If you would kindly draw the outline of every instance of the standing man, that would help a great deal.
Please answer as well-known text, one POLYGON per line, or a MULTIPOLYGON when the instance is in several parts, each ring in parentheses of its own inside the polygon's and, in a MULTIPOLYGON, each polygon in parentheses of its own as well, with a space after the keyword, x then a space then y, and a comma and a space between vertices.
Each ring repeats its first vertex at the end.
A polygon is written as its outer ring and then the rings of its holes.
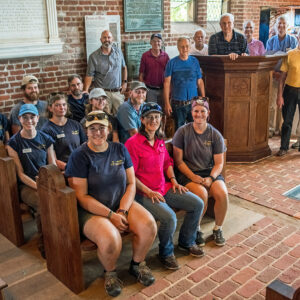
POLYGON ((84 83, 84 91, 88 92, 92 82, 94 79, 94 88, 103 88, 108 96, 110 110, 114 116, 116 115, 118 108, 124 101, 124 93, 127 87, 127 69, 122 52, 117 46, 113 45, 113 37, 111 32, 107 30, 102 32, 100 40, 102 44, 100 48, 94 52, 89 57, 87 71, 84 83))
POLYGON ((119 124, 119 138, 121 143, 126 143, 127 139, 137 133, 139 128, 141 125, 141 120, 140 120, 142 108, 145 101, 148 90, 146 86, 143 82, 135 81, 130 84, 130 98, 120 106, 117 113, 117 117, 119 124))
POLYGON ((48 120, 46 116, 47 106, 47 102, 39 100, 39 93, 38 80, 34 75, 29 75, 24 77, 22 81, 21 88, 23 91, 23 100, 21 101, 13 107, 10 113, 10 119, 12 134, 17 133, 21 128, 21 124, 19 120, 19 113, 20 107, 24 104, 31 104, 35 105, 37 109, 39 114, 39 118, 36 129, 40 130, 44 123, 48 120))
POLYGON ((283 60, 280 70, 281 72, 278 91, 277 101, 277 105, 280 110, 282 107, 282 115, 284 121, 282 125, 281 136, 281 144, 280 149, 277 153, 277 156, 282 156, 286 155, 289 148, 289 144, 292 127, 293 120, 297 104, 299 108, 300 102, 300 30, 297 36, 298 43, 298 47, 288 52, 287 56, 283 60))
POLYGON ((88 93, 83 93, 83 85, 81 76, 77 75, 78 74, 73 74, 68 77, 69 91, 68 99, 68 103, 70 111, 72 114, 71 119, 75 120, 79 122, 84 118, 85 114, 85 105, 89 103, 88 102, 89 97, 88 93))
POLYGON ((236 60, 239 55, 244 56, 248 56, 247 42, 244 36, 238 32, 234 31, 234 17, 231 13, 226 13, 221 16, 220 21, 220 27, 223 30, 215 34, 210 37, 209 42, 208 51, 209 55, 228 55, 231 60, 236 60))
POLYGON ((162 38, 161 34, 157 33, 151 35, 150 43, 152 47, 151 49, 143 54, 141 60, 139 74, 139 80, 145 83, 148 89, 147 98, 147 102, 155 102, 162 106, 163 102, 163 92, 164 76, 165 68, 169 60, 169 57, 167 53, 161 50, 162 44, 162 38))
POLYGON ((204 43, 205 41, 206 36, 206 32, 202 29, 198 29, 194 34, 193 41, 194 39, 194 44, 192 44, 191 48, 190 55, 201 56, 207 56, 208 54, 208 45, 204 43))
POLYGON ((185 124, 186 121, 190 122, 193 121, 191 114, 191 102, 194 97, 198 96, 200 91, 201 96, 205 97, 205 89, 198 60, 194 57, 189 55, 190 49, 190 40, 186 37, 180 37, 177 42, 177 47, 180 55, 175 57, 168 62, 165 73, 164 88, 164 99, 165 111, 168 117, 173 113, 176 129, 185 124), (171 103, 170 100, 170 93, 171 95, 171 103))

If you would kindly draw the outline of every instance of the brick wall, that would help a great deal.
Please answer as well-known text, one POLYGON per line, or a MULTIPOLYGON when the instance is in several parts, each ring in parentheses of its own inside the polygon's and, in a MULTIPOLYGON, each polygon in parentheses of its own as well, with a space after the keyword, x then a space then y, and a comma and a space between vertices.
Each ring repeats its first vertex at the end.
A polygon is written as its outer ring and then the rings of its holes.
MULTIPOLYGON (((67 78, 69 74, 77 73, 84 76, 86 68, 86 63, 84 21, 84 15, 101 14, 120 14, 121 18, 121 37, 123 42, 130 40, 148 39, 153 32, 124 33, 123 20, 123 0, 114 1, 110 0, 56 0, 57 8, 59 35, 64 44, 62 54, 58 55, 2 60, 0 60, 0 112, 8 113, 13 105, 22 99, 22 93, 20 89, 20 84, 24 75, 31 74, 37 76, 40 81, 40 87, 41 99, 45 99, 50 92, 67 89, 67 78)), ((231 11, 236 17, 236 24, 237 28, 241 29, 242 23, 245 18, 253 19, 258 26, 260 6, 272 6, 273 1, 269 0, 257 1, 231 0, 231 11)), ((179 34, 175 35, 171 33, 170 13, 170 2, 166 0, 164 3, 165 28, 162 32, 165 39, 165 45, 175 45, 179 34)), ((206 0, 198 0, 198 24, 205 26, 206 12, 206 0)), ((289 1, 289 4, 284 0, 280 0, 276 2, 276 6, 298 4, 299 6, 299 0, 289 1)))

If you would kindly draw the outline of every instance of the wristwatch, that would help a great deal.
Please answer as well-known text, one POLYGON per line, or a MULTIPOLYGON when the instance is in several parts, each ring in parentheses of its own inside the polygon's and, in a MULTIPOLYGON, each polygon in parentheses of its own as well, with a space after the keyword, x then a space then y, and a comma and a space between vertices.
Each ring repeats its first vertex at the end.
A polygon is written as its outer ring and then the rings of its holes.
POLYGON ((123 80, 123 83, 127 83, 127 80, 123 80))
POLYGON ((127 217, 128 215, 128 211, 123 209, 119 209, 118 208, 117 213, 121 212, 122 213, 127 217))

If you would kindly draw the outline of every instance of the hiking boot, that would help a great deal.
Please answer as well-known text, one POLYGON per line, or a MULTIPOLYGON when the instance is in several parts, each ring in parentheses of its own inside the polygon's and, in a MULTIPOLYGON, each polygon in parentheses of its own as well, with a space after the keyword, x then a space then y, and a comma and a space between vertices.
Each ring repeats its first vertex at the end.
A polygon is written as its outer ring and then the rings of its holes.
POLYGON ((300 145, 299 141, 296 142, 291 145, 291 148, 296 149, 300 149, 299 147, 300 145))
POLYGON ((172 253, 172 255, 165 257, 163 257, 159 256, 159 258, 161 262, 167 269, 176 270, 180 268, 180 266, 179 266, 175 256, 172 253))
POLYGON ((151 272, 150 267, 149 269, 146 265, 146 261, 142 262, 138 265, 134 265, 132 263, 130 266, 129 273, 137 278, 138 282, 139 282, 145 286, 149 286, 154 283, 155 279, 151 272))
POLYGON ((285 156, 287 154, 287 150, 280 149, 276 154, 276 156, 280 156, 278 157, 285 156))
POLYGON ((213 230, 213 237, 216 245, 219 246, 224 246, 225 244, 225 238, 223 236, 222 230, 220 229, 216 230, 213 230))
POLYGON ((105 277, 105 281, 104 286, 107 293, 109 295, 112 297, 114 297, 118 296, 121 292, 122 288, 122 284, 121 280, 117 277, 117 273, 114 271, 110 272, 105 272, 104 279, 105 277))
POLYGON ((182 250, 189 252, 190 255, 196 257, 201 257, 205 255, 204 251, 203 251, 202 247, 198 246, 200 245, 195 244, 194 245, 190 247, 186 247, 179 245, 178 246, 179 249, 182 250))
POLYGON ((197 231, 196 240, 195 239, 196 244, 202 247, 205 246, 205 241, 203 237, 203 232, 201 231, 197 231))

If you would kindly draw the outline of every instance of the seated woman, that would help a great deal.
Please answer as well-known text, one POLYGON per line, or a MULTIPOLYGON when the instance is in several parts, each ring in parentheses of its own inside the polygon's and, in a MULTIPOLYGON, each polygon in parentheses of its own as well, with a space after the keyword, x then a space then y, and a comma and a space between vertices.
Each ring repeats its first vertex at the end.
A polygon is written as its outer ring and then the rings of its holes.
POLYGON ((173 235, 176 229, 177 220, 176 215, 172 208, 178 209, 186 211, 185 218, 180 230, 178 245, 181 249, 186 251, 193 256, 200 257, 204 255, 203 249, 195 244, 197 225, 203 209, 203 201, 197 196, 188 191, 188 189, 178 184, 174 175, 173 162, 168 153, 164 142, 159 134, 162 116, 162 109, 158 104, 150 102, 145 104, 142 109, 141 120, 142 124, 138 133, 127 140, 125 144, 131 156, 135 170, 137 190, 136 200, 152 213, 155 219, 159 221, 160 225, 158 233, 160 243, 159 246, 159 257, 164 266, 169 269, 178 269, 179 266, 174 255, 173 235), (165 179, 166 175, 168 179, 167 183, 165 179))
POLYGON ((58 93, 56 94, 52 94, 48 102, 48 115, 49 119, 43 126, 40 130, 51 136, 54 140, 54 148, 56 156, 56 163, 60 170, 64 171, 67 162, 71 152, 81 145, 82 143, 86 141, 86 136, 82 127, 77 121, 69 119, 66 116, 68 111, 68 107, 65 95, 62 93, 58 93))
POLYGON ((36 219, 39 237, 38 246, 42 256, 45 257, 39 208, 38 204, 39 200, 37 190, 36 177, 38 174, 40 167, 49 164, 55 164, 55 154, 53 148, 53 144, 54 142, 52 138, 43 132, 36 130, 36 128, 39 118, 38 110, 34 104, 25 104, 21 106, 18 117, 22 127, 22 129, 13 136, 11 138, 8 142, 7 150, 10 157, 14 159, 20 184, 19 188, 21 200, 33 209, 36 219))
POLYGON ((110 296, 118 296, 121 291, 121 283, 116 274, 116 263, 121 251, 122 245, 121 233, 128 231, 133 232, 133 255, 129 271, 141 283, 146 286, 151 285, 155 280, 146 264, 144 259, 156 236, 156 223, 152 216, 140 205, 134 201, 136 187, 134 173, 129 153, 123 144, 107 142, 107 137, 109 133, 109 123, 107 114, 102 111, 94 111, 88 114, 86 122, 88 141, 71 153, 65 172, 71 187, 75 190, 79 205, 79 223, 84 235, 98 245, 97 255, 105 270, 105 289, 110 296))
MULTIPOLYGON (((211 195, 215 200, 214 213, 215 211, 215 226, 213 230, 213 235, 216 245, 221 246, 225 245, 225 240, 222 233, 222 225, 226 215, 228 203, 228 192, 221 173, 223 168, 225 147, 224 140, 220 132, 207 122, 209 115, 209 105, 205 98, 192 101, 192 116, 194 121, 183 126, 178 129, 173 138, 173 153, 176 166, 180 172, 178 176, 178 181, 192 192, 200 197, 204 200, 205 204, 204 214, 207 207, 208 195, 211 195)), ((200 218, 197 236, 196 243, 204 246, 205 242, 203 238, 203 234, 200 229, 200 218)))
MULTIPOLYGON (((102 110, 102 111, 106 112, 109 118, 109 122, 110 122, 112 126, 112 130, 109 134, 108 137, 108 141, 119 142, 118 129, 118 122, 116 118, 108 113, 109 108, 107 100, 107 96, 105 92, 102 88, 96 88, 92 89, 89 95, 89 103, 86 107, 86 115, 92 111, 102 110)), ((84 126, 86 120, 86 116, 79 122, 84 126)))

